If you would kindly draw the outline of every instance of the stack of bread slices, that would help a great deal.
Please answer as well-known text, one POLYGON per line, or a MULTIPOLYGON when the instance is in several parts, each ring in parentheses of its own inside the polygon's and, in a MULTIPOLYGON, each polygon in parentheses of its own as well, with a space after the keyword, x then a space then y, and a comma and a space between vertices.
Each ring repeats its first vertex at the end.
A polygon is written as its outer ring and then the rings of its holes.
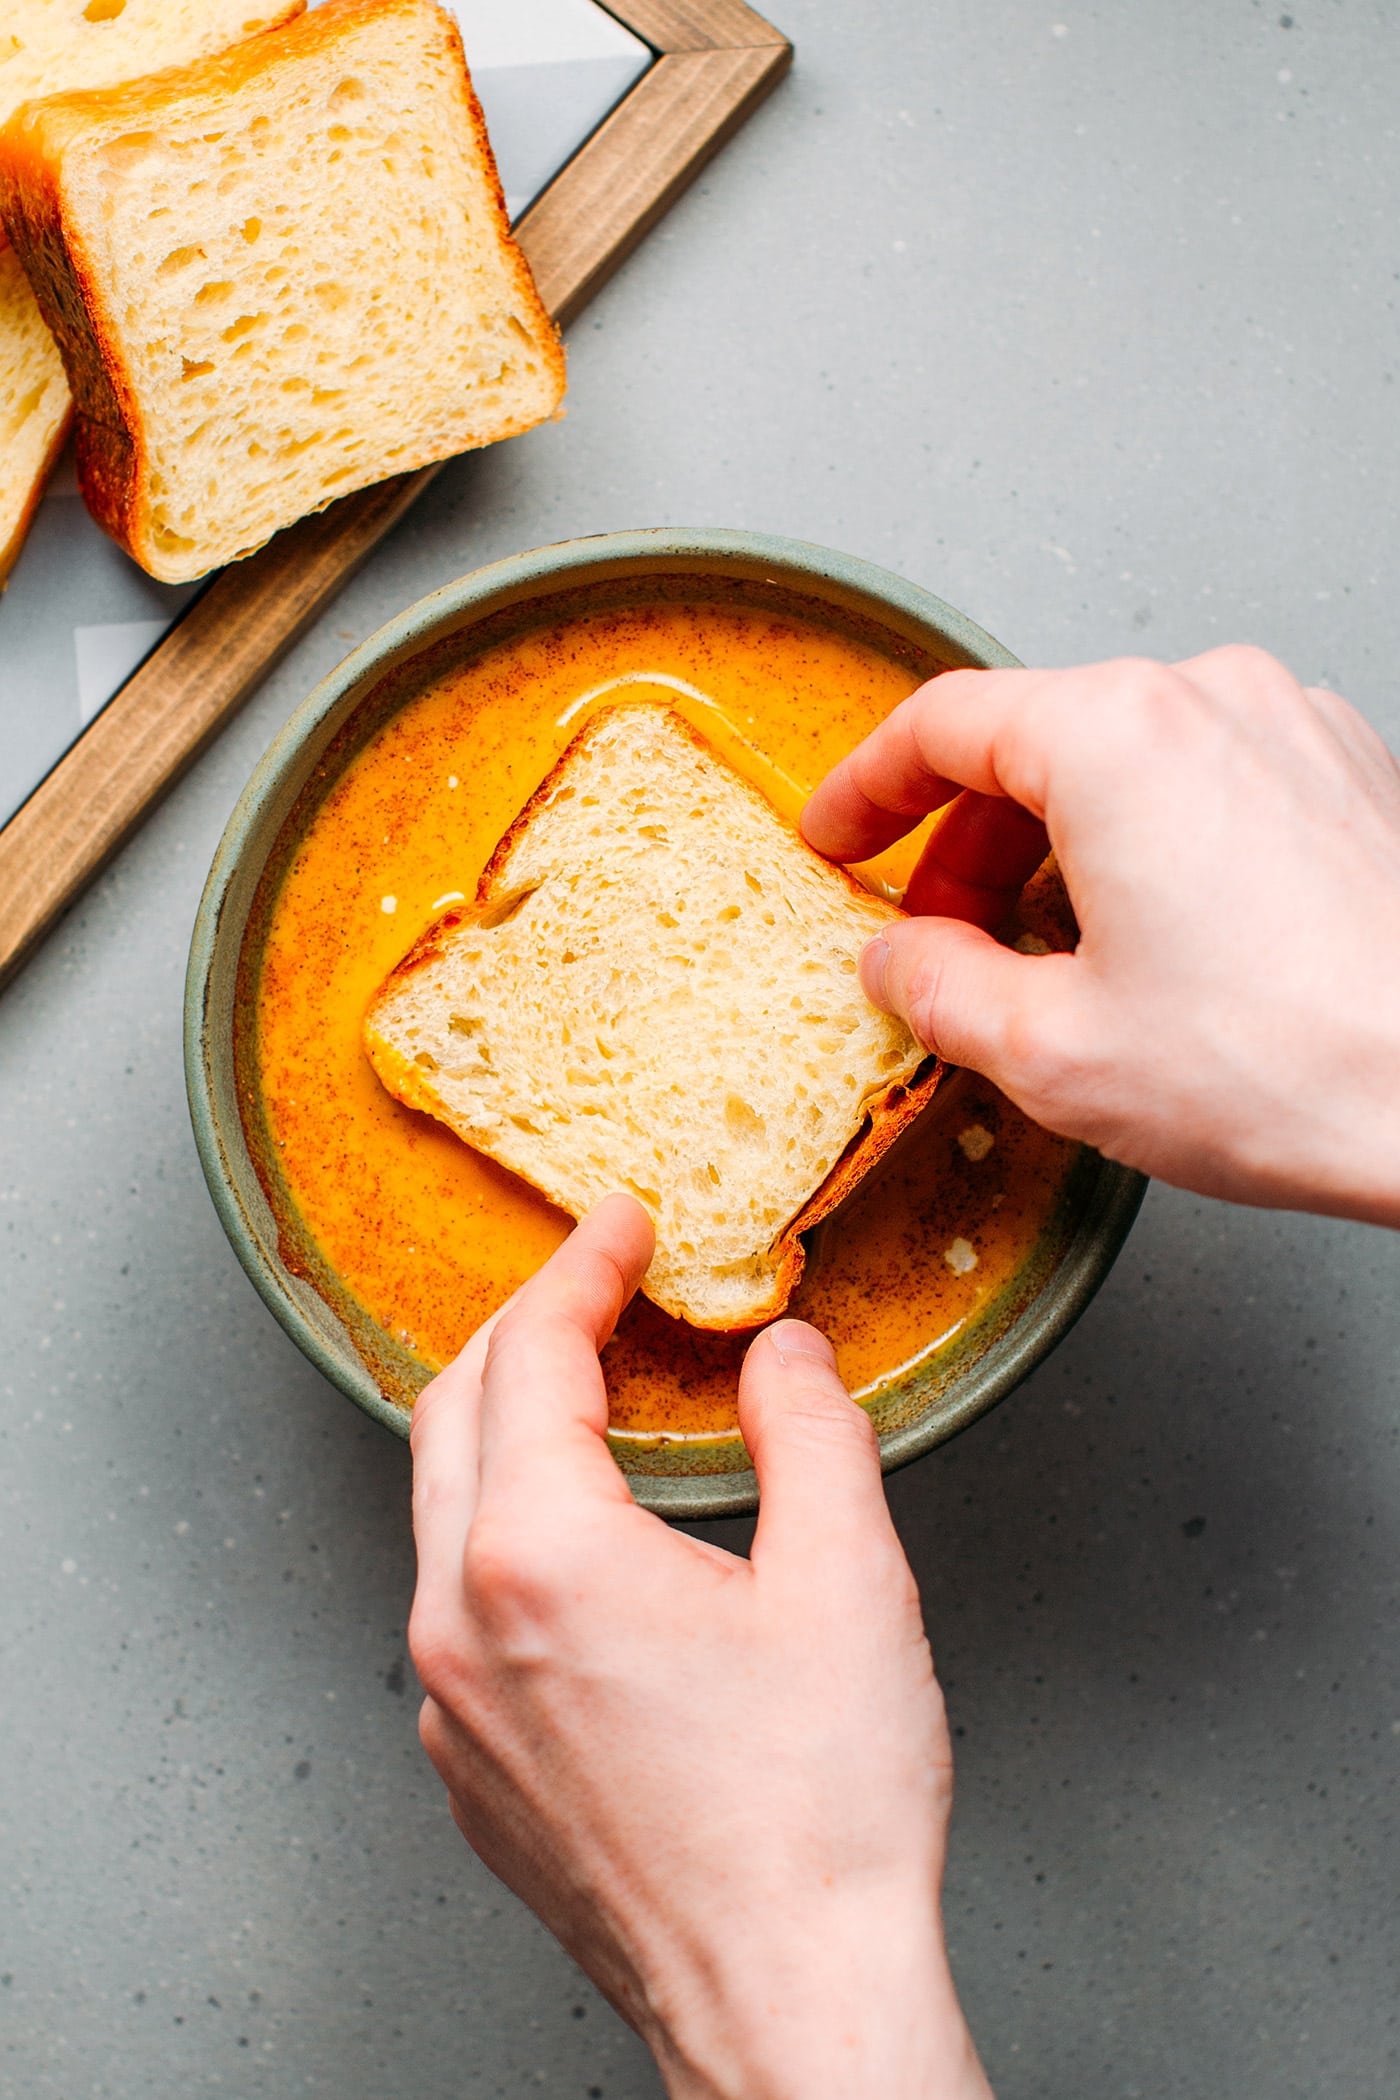
MULTIPOLYGON (((0 127, 27 101, 62 91, 100 89, 170 64, 199 58, 302 13, 304 0, 158 0, 6 0, 0 15, 0 127)), ((63 447, 72 417, 72 397, 57 344, 44 322, 27 277, 0 223, 0 586, 13 566, 46 480, 63 447)))
POLYGON ((0 261, 0 578, 13 557, 73 413, 79 483, 94 517, 156 578, 184 582, 250 552, 291 521, 367 484, 525 429, 555 413, 564 389, 563 350, 514 240, 455 21, 433 0, 332 0, 309 14, 300 0, 8 0, 0 21, 0 214, 14 250, 0 261))

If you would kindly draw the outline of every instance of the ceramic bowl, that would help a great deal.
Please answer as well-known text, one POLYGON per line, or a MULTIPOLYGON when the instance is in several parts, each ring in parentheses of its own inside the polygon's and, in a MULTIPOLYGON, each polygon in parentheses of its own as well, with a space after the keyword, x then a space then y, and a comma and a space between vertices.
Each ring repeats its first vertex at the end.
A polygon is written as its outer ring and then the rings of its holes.
MULTIPOLYGON (((300 706, 260 762, 231 817, 212 867, 194 930, 186 993, 186 1068, 196 1142, 217 1210, 242 1265, 269 1308, 306 1355, 357 1405, 400 1436, 407 1434, 411 1396, 427 1373, 364 1315, 292 1221, 239 1104, 257 1090, 247 1044, 264 895, 310 782, 321 792, 327 751, 354 753, 356 715, 384 720, 386 680, 428 650, 436 663, 461 660, 509 628, 677 589, 692 597, 765 605, 831 624, 899 656, 923 677, 949 667, 1013 665, 1009 652, 939 599, 887 572, 817 547, 740 532, 653 530, 577 541, 526 553, 455 581, 403 612, 357 649, 300 706)), ((1132 1223, 1146 1183, 1084 1148, 1073 1169, 1058 1214, 1012 1288, 982 1316, 962 1347, 918 1364, 883 1392, 875 1410, 885 1470, 902 1466, 965 1427, 1012 1391, 1063 1337, 1102 1283, 1132 1223)), ((754 1473, 725 1459, 727 1470, 695 1470, 708 1462, 677 1445, 625 1457, 637 1499, 673 1519, 699 1519, 749 1512, 757 1502, 754 1473)))

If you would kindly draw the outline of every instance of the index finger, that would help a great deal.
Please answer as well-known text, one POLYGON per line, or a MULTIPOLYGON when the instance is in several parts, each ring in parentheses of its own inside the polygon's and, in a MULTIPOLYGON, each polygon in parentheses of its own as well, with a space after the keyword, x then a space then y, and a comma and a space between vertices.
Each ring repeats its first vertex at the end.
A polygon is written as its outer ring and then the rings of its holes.
POLYGON ((413 1462, 412 1513, 417 1558, 419 1594, 441 1587, 450 1596, 460 1585, 463 1552, 478 1497, 482 1377, 492 1334, 507 1306, 500 1309, 477 1329, 457 1357, 417 1396, 409 1436, 413 1462))
POLYGON ((1088 674, 1001 669, 949 671, 938 675, 905 700, 829 774, 806 805, 801 818, 802 832, 813 849, 838 862, 858 861, 885 849, 965 788, 1018 801, 1037 818, 1044 818, 1043 765, 1026 730, 1032 706, 1058 681, 1088 674))
POLYGON ((581 1490, 630 1504, 630 1492, 606 1445, 608 1402, 599 1355, 652 1258, 654 1235, 647 1212, 632 1197, 612 1195, 588 1215, 499 1318, 487 1355, 482 1386, 481 1441, 481 1498, 527 1484, 534 1490, 551 1484, 572 1496, 581 1490))

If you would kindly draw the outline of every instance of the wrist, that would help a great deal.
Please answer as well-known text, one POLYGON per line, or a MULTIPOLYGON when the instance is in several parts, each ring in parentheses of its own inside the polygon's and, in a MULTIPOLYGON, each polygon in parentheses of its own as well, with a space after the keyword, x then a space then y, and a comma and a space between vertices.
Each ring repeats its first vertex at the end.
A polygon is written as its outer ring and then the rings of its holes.
POLYGON ((828 1938, 817 1948, 805 1934, 805 1954, 790 1941, 777 1961, 770 1943, 762 1960, 728 1981, 719 1976, 687 2006, 675 2004, 660 2014, 650 2040, 671 2100, 851 2100, 851 2095, 879 2095, 881 2100, 991 2100, 991 2094, 957 1998, 938 1926, 901 1932, 886 1914, 842 1952, 828 1938))
POLYGON ((1378 1000, 1364 1016, 1348 1015, 1346 1027, 1314 1027, 1319 1041, 1309 1070, 1294 1072, 1291 1090, 1284 1085, 1272 1119, 1259 1132, 1254 1156, 1246 1162, 1246 1172, 1268 1203, 1400 1228, 1400 1014, 1386 1013, 1378 1000))

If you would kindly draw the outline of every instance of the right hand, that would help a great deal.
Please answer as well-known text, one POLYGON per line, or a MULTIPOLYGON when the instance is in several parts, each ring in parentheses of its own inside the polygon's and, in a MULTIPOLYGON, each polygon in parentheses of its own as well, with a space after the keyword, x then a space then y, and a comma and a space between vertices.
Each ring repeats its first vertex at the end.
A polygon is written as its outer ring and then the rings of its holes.
MULTIPOLYGON (((876 1005, 901 1015, 924 1044, 984 1074, 1041 1123, 1154 1175, 1211 1196, 1400 1224, 1400 767, 1358 712, 1328 690, 1304 687, 1263 651, 1233 646, 1172 666, 1130 660, 1065 671, 946 672, 911 696, 827 777, 804 811, 803 832, 820 853, 847 863, 881 850, 964 789, 1019 805, 1010 830, 1030 815, 1046 824, 1082 933, 1074 955, 1023 956, 955 917, 914 917, 896 924, 862 957, 862 981, 876 1005)), ((910 889, 911 902, 952 894, 938 867, 936 831, 910 889)))

